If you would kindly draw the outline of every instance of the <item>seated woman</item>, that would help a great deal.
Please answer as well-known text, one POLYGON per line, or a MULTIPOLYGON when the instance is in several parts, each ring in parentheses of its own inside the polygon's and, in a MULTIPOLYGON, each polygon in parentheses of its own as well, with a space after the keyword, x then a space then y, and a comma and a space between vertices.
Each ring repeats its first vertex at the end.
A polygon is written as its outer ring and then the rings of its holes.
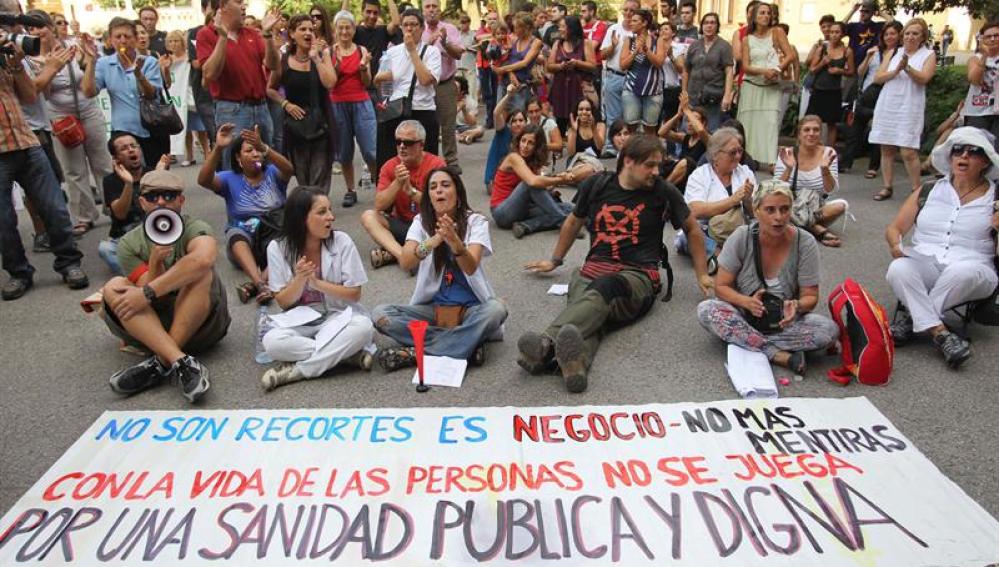
POLYGON ((226 248, 228 256, 251 280, 236 287, 241 301, 245 303, 255 295, 259 304, 268 303, 274 296, 268 286, 265 272, 267 265, 266 250, 267 242, 256 242, 262 223, 270 213, 281 209, 286 199, 287 184, 294 171, 292 164, 284 157, 262 142, 258 132, 245 130, 238 136, 234 135, 235 125, 228 123, 220 126, 216 138, 216 144, 198 174, 198 184, 224 197, 227 209, 226 248), (230 154, 231 170, 215 173, 227 147, 230 154))
MULTIPOLYGON (((684 197, 692 214, 698 221, 707 236, 705 240, 706 252, 709 258, 709 272, 715 269, 714 257, 716 250, 744 219, 744 213, 756 182, 755 176, 747 166, 740 164, 743 148, 743 139, 734 128, 719 128, 709 139, 706 150, 708 162, 694 170, 689 176, 684 197), (722 226, 709 231, 711 218, 729 214, 732 218, 722 226)), ((676 244, 678 253, 688 254, 686 234, 677 233, 676 244)))
POLYGON ((752 205, 757 221, 751 225, 739 227, 732 235, 718 258, 719 269, 715 279, 715 298, 699 303, 697 314, 702 326, 723 341, 750 350, 764 353, 772 363, 788 368, 800 376, 806 369, 805 352, 827 348, 835 342, 839 334, 838 326, 829 318, 812 312, 817 307, 820 276, 819 250, 814 238, 807 231, 795 227, 790 219, 792 195, 785 185, 768 182, 753 194, 752 205), (765 316, 764 293, 774 296, 780 301, 779 330, 771 334, 764 334, 750 323, 751 319, 765 316))
POLYGON ((784 147, 778 151, 779 160, 775 166, 774 177, 790 183, 795 200, 791 220, 797 225, 811 232, 823 246, 836 247, 841 246, 841 238, 826 228, 848 211, 848 204, 845 198, 827 202, 828 195, 839 188, 838 177, 838 155, 833 147, 825 146, 822 141, 822 122, 820 117, 813 115, 805 115, 798 124, 798 148, 784 147))
POLYGON ((511 141, 528 123, 527 115, 523 110, 513 109, 510 106, 514 93, 516 89, 511 86, 497 103, 493 114, 495 130, 487 156, 484 177, 487 195, 492 193, 493 181, 497 169, 509 152, 511 141))
POLYGON ((567 147, 566 152, 569 157, 566 170, 567 184, 572 185, 577 185, 586 179, 605 170, 604 166, 599 157, 606 138, 606 125, 598 119, 594 111, 594 104, 589 100, 584 98, 577 103, 575 113, 570 115, 567 136, 567 147))
POLYGON ((955 306, 987 297, 995 290, 998 281, 994 263, 996 252, 995 230, 999 229, 999 214, 994 207, 999 176, 999 157, 985 131, 972 127, 962 127, 954 130, 946 142, 932 151, 933 166, 946 177, 926 184, 907 198, 885 234, 893 258, 887 273, 887 280, 897 297, 906 308, 891 325, 896 344, 906 344, 915 333, 928 332, 950 368, 957 368, 971 356, 970 344, 951 330, 957 322, 948 311, 955 306), (913 228, 912 246, 903 248, 902 238, 913 228))
POLYGON ((525 111, 528 119, 528 123, 540 126, 544 131, 548 148, 553 161, 557 160, 561 156, 564 144, 562 136, 557 123, 546 110, 550 109, 550 105, 544 105, 537 99, 530 99, 527 103, 525 111))
POLYGON ((572 203, 561 203, 551 192, 551 188, 568 183, 571 172, 564 172, 556 176, 541 175, 541 171, 548 160, 548 149, 544 141, 544 134, 540 127, 528 124, 513 140, 508 156, 501 163, 495 174, 490 203, 491 212, 498 227, 512 230, 515 237, 519 239, 531 233, 559 228, 572 208, 572 203))
POLYGON ((501 337, 501 327, 507 316, 507 308, 497 299, 480 263, 492 252, 487 218, 470 210, 464 185, 459 175, 452 168, 439 168, 430 173, 425 190, 426 197, 420 202, 420 214, 415 217, 409 232, 400 265, 405 270, 419 269, 414 293, 409 305, 381 305, 375 308, 373 315, 376 330, 404 346, 380 348, 376 356, 380 364, 387 372, 416 364, 414 344, 408 326, 411 320, 422 320, 430 323, 425 336, 425 354, 469 360, 472 364, 481 365, 485 359, 484 342, 494 337, 501 337))
POLYGON ((621 118, 619 118, 612 123, 608 134, 609 137, 613 146, 619 155, 622 150, 629 139, 632 133, 628 124, 621 118))
POLYGON ((457 97, 456 131, 458 141, 464 144, 471 144, 483 137, 486 129, 483 125, 479 124, 478 115, 478 102, 469 93, 468 81, 465 77, 455 76, 455 82, 458 90, 457 97))
POLYGON ((706 126, 708 118, 706 109, 699 107, 690 107, 688 94, 681 92, 680 97, 680 105, 677 113, 667 121, 663 123, 658 132, 659 137, 680 145, 680 153, 678 157, 664 160, 661 171, 661 176, 684 192, 687 178, 696 168, 698 163, 706 151, 706 147, 711 135, 706 126), (687 132, 676 130, 677 125, 686 117, 687 132))
POLYGON ((344 361, 366 370, 372 369, 373 357, 364 347, 372 343, 374 329, 366 311, 359 302, 363 285, 367 280, 362 260, 350 236, 333 228, 334 218, 326 188, 305 186, 294 189, 286 204, 282 238, 270 242, 267 248, 270 288, 276 290, 274 298, 283 311, 306 305, 321 313, 322 317, 303 326, 271 329, 262 338, 264 349, 279 365, 263 373, 262 386, 268 391, 288 383, 315 378, 344 361), (351 314, 340 332, 323 345, 315 339, 326 327, 344 325, 338 316, 349 308, 351 314))

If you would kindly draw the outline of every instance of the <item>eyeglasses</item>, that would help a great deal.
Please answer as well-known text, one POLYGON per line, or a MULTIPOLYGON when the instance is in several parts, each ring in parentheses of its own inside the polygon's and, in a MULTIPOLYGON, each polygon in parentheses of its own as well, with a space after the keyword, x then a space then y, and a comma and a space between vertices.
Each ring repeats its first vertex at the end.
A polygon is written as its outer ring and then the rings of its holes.
POLYGON ((984 40, 994 40, 999 39, 999 34, 990 34, 982 36, 984 40))
POLYGON ((117 146, 117 150, 115 151, 125 151, 141 149, 141 148, 142 147, 137 144, 129 144, 125 145, 117 146))
POLYGON ((960 156, 966 153, 970 156, 985 157, 987 154, 985 149, 978 146, 967 144, 956 144, 951 147, 950 156, 955 157, 960 156))
POLYGON ((141 197, 149 203, 156 203, 162 198, 165 203, 173 203, 180 195, 180 193, 175 191, 148 191, 141 194, 141 197))
POLYGON ((741 155, 744 153, 744 149, 740 148, 736 148, 738 149, 728 150, 722 150, 719 152, 727 155, 731 157, 733 157, 741 155))
POLYGON ((396 139, 395 141, 397 146, 411 147, 416 145, 422 143, 422 140, 412 140, 396 139))

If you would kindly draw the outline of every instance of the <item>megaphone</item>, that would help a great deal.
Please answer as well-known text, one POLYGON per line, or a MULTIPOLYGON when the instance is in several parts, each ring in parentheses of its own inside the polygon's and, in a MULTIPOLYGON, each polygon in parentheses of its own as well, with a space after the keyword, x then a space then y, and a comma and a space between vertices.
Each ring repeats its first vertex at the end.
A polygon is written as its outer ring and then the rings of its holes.
POLYGON ((143 226, 144 232, 147 238, 155 244, 163 246, 170 246, 176 243, 182 236, 184 227, 182 218, 177 212, 165 207, 160 207, 148 213, 143 226))

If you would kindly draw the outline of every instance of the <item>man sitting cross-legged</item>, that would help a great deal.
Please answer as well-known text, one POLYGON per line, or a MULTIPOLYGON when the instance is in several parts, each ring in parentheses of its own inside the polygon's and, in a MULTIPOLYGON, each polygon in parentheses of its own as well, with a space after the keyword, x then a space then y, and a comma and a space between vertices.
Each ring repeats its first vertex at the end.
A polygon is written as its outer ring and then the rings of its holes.
MULTIPOLYGON (((207 349, 224 337, 230 324, 224 289, 214 270, 217 254, 217 243, 210 224, 184 216, 182 236, 171 246, 159 246, 150 241, 140 225, 121 237, 118 243, 118 260, 126 277, 114 277, 104 287, 104 319, 110 331, 127 342, 151 350, 155 356, 115 374, 110 379, 111 389, 120 394, 134 394, 173 378, 177 380, 184 396, 193 403, 207 391, 210 385, 208 369, 188 353, 207 349)), ((142 176, 140 183, 140 204, 146 215, 161 207, 180 213, 184 202, 182 179, 175 174, 165 171, 152 171, 142 176)))

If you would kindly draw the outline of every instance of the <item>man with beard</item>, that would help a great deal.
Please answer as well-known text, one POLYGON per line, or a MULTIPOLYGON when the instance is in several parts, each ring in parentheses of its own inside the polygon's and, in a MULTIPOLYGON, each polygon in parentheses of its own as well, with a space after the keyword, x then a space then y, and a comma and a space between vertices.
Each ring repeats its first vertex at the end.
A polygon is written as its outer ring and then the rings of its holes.
MULTIPOLYGON (((108 143, 108 149, 113 159, 114 171, 102 180, 104 201, 110 209, 111 223, 108 240, 101 240, 98 249, 99 254, 115 275, 124 275, 117 257, 118 240, 127 232, 142 223, 144 214, 140 205, 137 187, 143 175, 154 169, 144 165, 143 152, 136 138, 128 132, 115 132, 108 143)), ((161 160, 157 167, 165 168, 169 160, 168 156, 165 161, 161 160)))
MULTIPOLYGON (((389 15, 389 22, 381 26, 378 22, 380 17, 380 5, 378 0, 364 0, 362 6, 362 17, 360 23, 356 26, 354 40, 355 44, 366 48, 371 55, 371 77, 377 75, 382 56, 386 49, 392 44, 402 43, 402 35, 399 27, 400 19, 400 13, 394 0, 388 0, 387 4, 389 15)), ((377 90, 373 82, 369 88, 369 94, 373 101, 378 101, 377 90)), ((341 10, 350 12, 351 8, 350 0, 343 0, 341 10)))
POLYGON ((591 246, 583 266, 571 275, 567 305, 543 333, 526 332, 518 342, 518 364, 533 375, 559 367, 570 393, 579 393, 587 388, 589 371, 602 335, 610 328, 632 323, 650 311, 662 287, 659 268, 665 260, 663 233, 667 220, 676 229, 682 228, 692 236, 691 251, 700 289, 707 296, 714 284, 707 274, 703 234, 677 189, 657 176, 664 151, 657 138, 641 135, 632 137, 622 149, 618 173, 606 173, 588 178, 579 188, 575 210, 566 218, 551 259, 528 263, 524 268, 536 273, 550 272, 562 264, 579 230, 585 225, 591 235, 591 246))

